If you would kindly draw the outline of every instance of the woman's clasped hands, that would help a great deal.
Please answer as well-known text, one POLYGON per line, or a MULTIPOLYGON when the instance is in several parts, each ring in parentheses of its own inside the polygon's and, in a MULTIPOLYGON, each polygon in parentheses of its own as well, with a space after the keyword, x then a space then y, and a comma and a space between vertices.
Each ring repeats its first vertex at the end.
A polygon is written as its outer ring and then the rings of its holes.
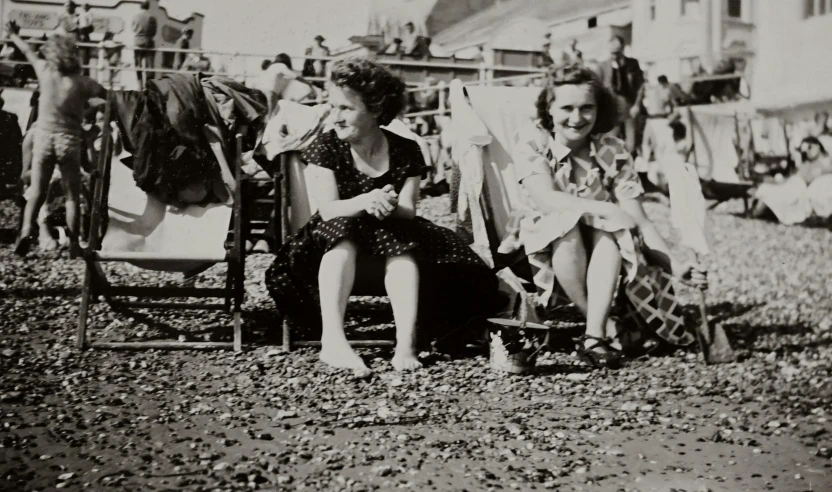
POLYGON ((380 189, 376 189, 369 192, 364 195, 365 199, 365 211, 370 215, 382 220, 392 215, 398 206, 398 195, 395 191, 392 185, 388 185, 380 189))

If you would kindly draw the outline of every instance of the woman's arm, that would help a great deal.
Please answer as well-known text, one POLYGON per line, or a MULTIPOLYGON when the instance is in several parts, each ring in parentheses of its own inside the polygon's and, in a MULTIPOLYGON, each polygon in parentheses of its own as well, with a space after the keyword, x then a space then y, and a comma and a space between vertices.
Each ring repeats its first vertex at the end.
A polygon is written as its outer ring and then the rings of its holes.
POLYGON ((406 181, 399 196, 398 205, 391 215, 391 217, 403 219, 412 219, 416 216, 416 212, 419 195, 419 188, 420 180, 418 176, 411 176, 406 181))
POLYGON ((622 209, 632 216, 637 226, 641 232, 646 246, 648 250, 646 253, 652 261, 656 263, 663 269, 668 272, 674 272, 674 266, 678 267, 677 263, 664 239, 658 231, 655 226, 646 215, 640 201, 636 198, 620 200, 619 204, 622 209))
MULTIPOLYGON (((609 217, 614 214, 616 219, 626 219, 626 217, 619 217, 627 214, 615 212, 621 210, 615 204, 607 202, 577 197, 567 193, 555 190, 551 176, 544 174, 533 174, 523 180, 522 184, 529 194, 536 206, 537 210, 544 214, 567 211, 576 211, 582 213, 588 213, 600 216, 609 217)), ((627 223, 633 222, 631 218, 627 223)))
POLYGON ((365 214, 366 204, 366 195, 361 195, 351 199, 341 200, 339 196, 334 171, 319 166, 311 165, 309 169, 311 170, 311 191, 318 205, 318 209, 323 219, 328 220, 338 217, 356 217, 365 214))
POLYGON ((707 273, 701 264, 683 263, 673 256, 667 244, 654 225, 647 217, 638 199, 620 199, 620 207, 633 217, 642 235, 646 247, 645 256, 652 262, 659 265, 663 270, 677 278, 700 289, 707 289, 708 285, 707 273))
POLYGON ((19 26, 13 21, 8 22, 6 27, 10 38, 15 45, 24 55, 29 63, 31 64, 38 75, 40 74, 40 60, 36 52, 32 49, 28 43, 19 36, 19 26))

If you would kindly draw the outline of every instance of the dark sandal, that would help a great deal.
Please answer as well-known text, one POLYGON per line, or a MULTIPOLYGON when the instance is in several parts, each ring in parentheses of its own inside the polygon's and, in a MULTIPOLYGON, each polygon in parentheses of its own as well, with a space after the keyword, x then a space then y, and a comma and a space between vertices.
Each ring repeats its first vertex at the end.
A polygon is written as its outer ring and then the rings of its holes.
POLYGON ((599 338, 585 334, 576 340, 576 351, 579 358, 588 365, 596 369, 619 369, 623 364, 621 352, 610 346, 609 341, 604 338, 599 338), (590 341, 595 342, 587 348, 584 343, 590 341), (596 347, 600 347, 605 350, 601 352, 595 350, 596 347))
POLYGON ((37 241, 37 237, 32 234, 26 236, 22 236, 17 239, 15 246, 14 253, 19 256, 24 257, 26 256, 37 241))

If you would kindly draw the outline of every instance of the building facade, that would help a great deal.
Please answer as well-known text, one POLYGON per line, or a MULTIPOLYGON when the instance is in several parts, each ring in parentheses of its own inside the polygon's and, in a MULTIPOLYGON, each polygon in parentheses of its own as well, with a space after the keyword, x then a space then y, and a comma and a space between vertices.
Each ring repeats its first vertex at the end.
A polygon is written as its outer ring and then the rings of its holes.
POLYGON ((663 74, 672 80, 683 79, 694 75, 702 70, 710 71, 726 58, 740 58, 745 60, 749 71, 754 67, 755 41, 755 11, 760 8, 768 8, 768 4, 781 2, 741 0, 632 0, 632 24, 633 28, 632 51, 653 78, 663 74))
POLYGON ((754 84, 752 88, 752 100, 757 108, 787 115, 792 120, 812 116, 816 111, 832 111, 832 59, 827 53, 828 46, 832 46, 832 0, 779 0, 757 2, 756 11, 758 62, 755 69, 754 84))
POLYGON ((500 64, 511 65, 530 62, 534 57, 530 54, 544 50, 544 42, 550 42, 550 52, 554 58, 561 52, 567 49, 573 39, 578 40, 578 48, 587 60, 603 60, 608 54, 607 42, 612 34, 617 34, 629 39, 631 0, 569 0, 551 1, 529 0, 501 0, 488 8, 438 33, 434 39, 444 50, 461 58, 475 57, 482 48, 486 61, 500 64))
MULTIPOLYGON (((11 20, 15 20, 21 27, 21 34, 25 37, 37 37, 57 30, 59 16, 65 9, 63 0, 0 0, 0 25, 4 25, 11 20)), ((99 42, 107 31, 114 34, 114 39, 129 48, 133 42, 131 26, 133 17, 140 12, 141 0, 78 0, 78 4, 89 3, 95 29, 91 37, 93 42, 99 42)), ((185 19, 177 19, 170 16, 158 0, 150 0, 150 11, 157 19, 158 29, 155 41, 156 48, 174 48, 177 40, 185 28, 191 28, 194 32, 191 41, 191 49, 199 49, 202 45, 204 15, 196 13, 185 19)), ((164 58, 171 58, 170 54, 157 53, 156 67, 163 65, 164 58)), ((124 62, 132 63, 132 50, 127 49, 124 54, 124 62)))

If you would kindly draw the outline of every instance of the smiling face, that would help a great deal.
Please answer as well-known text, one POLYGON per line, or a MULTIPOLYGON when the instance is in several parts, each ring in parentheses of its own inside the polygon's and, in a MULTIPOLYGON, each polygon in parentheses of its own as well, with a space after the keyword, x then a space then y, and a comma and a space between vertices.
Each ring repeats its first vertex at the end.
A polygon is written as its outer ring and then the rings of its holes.
POLYGON ((553 131, 557 137, 565 143, 579 143, 585 140, 591 132, 597 119, 598 113, 596 101, 593 89, 590 84, 569 84, 554 87, 554 99, 549 108, 553 123, 553 131))
POLYGON ((377 115, 372 113, 367 107, 358 93, 349 88, 330 84, 329 90, 330 102, 333 107, 331 116, 335 131, 339 139, 348 142, 356 142, 366 135, 370 135, 378 126, 377 115))

